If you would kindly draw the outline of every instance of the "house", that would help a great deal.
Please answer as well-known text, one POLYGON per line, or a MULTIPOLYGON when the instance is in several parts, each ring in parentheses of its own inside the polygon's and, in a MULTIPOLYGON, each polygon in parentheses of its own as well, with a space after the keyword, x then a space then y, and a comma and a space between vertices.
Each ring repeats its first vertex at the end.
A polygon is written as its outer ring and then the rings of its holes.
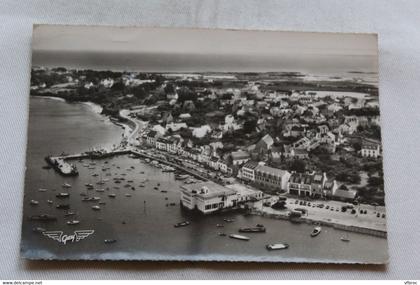
POLYGON ((361 151, 360 150, 362 157, 366 157, 377 158, 381 155, 380 147, 380 143, 368 140, 365 140, 362 142, 361 151))
POLYGON ((289 145, 284 145, 284 149, 283 156, 286 158, 292 158, 305 159, 309 158, 309 154, 307 150, 305 149, 296 149, 289 145))
POLYGON ((278 147, 278 146, 277 146, 271 148, 270 155, 270 159, 275 162, 281 161, 282 154, 284 149, 283 146, 278 147))
POLYGON ((151 131, 149 131, 146 136, 146 143, 151 146, 155 147, 156 145, 156 141, 159 136, 158 132, 153 130, 151 131))
POLYGON ((291 145, 295 149, 307 149, 311 144, 311 140, 306 137, 303 137, 297 141, 291 145))
POLYGON ((348 189, 348 187, 343 184, 337 188, 333 194, 333 198, 338 200, 345 201, 353 201, 355 198, 357 194, 357 191, 348 189))
POLYGON ((172 136, 174 137, 168 137, 167 139, 167 143, 166 150, 171 153, 178 153, 182 143, 182 138, 177 136, 172 136))
POLYGON ((322 197, 325 183, 327 180, 326 173, 314 173, 313 176, 311 186, 311 197, 318 198, 322 197))
POLYGON ((246 152, 241 150, 239 150, 231 153, 232 163, 234 165, 240 165, 246 162, 250 159, 250 157, 249 153, 246 152))
POLYGON ((245 180, 253 182, 255 181, 255 170, 259 164, 255 161, 249 161, 245 163, 241 169, 241 173, 240 178, 241 178, 244 180, 245 180))
POLYGON ((255 177, 255 183, 259 185, 270 189, 277 190, 283 190, 283 191, 287 190, 287 184, 291 174, 288 171, 263 165, 259 165, 254 169, 255 177))
POLYGON ((219 159, 217 163, 217 166, 219 170, 220 171, 224 173, 228 173, 230 172, 229 169, 227 162, 225 160, 219 159))
POLYGON ((334 193, 335 193, 338 187, 336 180, 327 180, 325 183, 323 188, 322 195, 327 198, 332 198, 334 193))
POLYGON ((209 167, 215 170, 219 170, 219 162, 218 164, 219 159, 218 158, 213 156, 213 158, 212 156, 208 162, 209 167))
POLYGON ((292 195, 303 196, 311 196, 312 192, 312 183, 313 175, 305 173, 293 173, 290 177, 289 181, 287 185, 287 192, 292 195))
POLYGON ((266 134, 260 141, 256 143, 255 147, 254 152, 256 152, 263 155, 266 154, 273 144, 274 142, 273 138, 268 134, 266 134))
POLYGON ((322 135, 328 133, 329 131, 329 127, 326 125, 320 125, 317 127, 318 133, 318 134, 322 135))
POLYGON ((165 138, 157 138, 156 143, 156 148, 160 150, 167 151, 167 146, 169 142, 170 145, 170 142, 165 138))

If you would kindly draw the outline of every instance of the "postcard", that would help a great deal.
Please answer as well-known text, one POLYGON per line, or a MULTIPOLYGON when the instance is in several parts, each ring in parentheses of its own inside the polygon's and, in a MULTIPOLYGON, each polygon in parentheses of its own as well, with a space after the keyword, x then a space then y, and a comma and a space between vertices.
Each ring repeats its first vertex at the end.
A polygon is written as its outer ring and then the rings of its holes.
POLYGON ((350 263, 382 264, 388 261, 386 218, 380 120, 377 35, 328 33, 92 26, 35 25, 33 30, 28 133, 21 247, 21 256, 34 260, 141 260, 350 263))

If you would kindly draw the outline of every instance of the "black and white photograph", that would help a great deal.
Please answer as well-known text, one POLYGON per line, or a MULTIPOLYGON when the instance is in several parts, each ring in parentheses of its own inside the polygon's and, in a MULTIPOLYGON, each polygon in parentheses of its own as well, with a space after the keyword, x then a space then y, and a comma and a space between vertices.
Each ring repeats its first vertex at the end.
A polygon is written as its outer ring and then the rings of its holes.
POLYGON ((293 32, 208 29, 51 25, 34 25, 32 40, 32 61, 29 94, 29 112, 22 226, 21 257, 34 260, 131 260, 178 261, 290 262, 370 264, 387 264, 388 256, 378 71, 378 39, 376 34, 293 32))

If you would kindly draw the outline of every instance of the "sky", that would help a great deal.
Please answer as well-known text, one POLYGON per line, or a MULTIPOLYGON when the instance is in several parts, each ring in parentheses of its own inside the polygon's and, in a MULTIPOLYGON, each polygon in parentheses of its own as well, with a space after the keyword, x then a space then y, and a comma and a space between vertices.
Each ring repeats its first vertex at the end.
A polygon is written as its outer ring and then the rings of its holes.
POLYGON ((32 38, 33 58, 33 66, 62 66, 82 68, 169 72, 214 71, 222 72, 237 71, 294 71, 338 75, 348 71, 377 72, 377 34, 352 34, 258 31, 197 29, 149 28, 127 27, 92 26, 35 25, 32 38))

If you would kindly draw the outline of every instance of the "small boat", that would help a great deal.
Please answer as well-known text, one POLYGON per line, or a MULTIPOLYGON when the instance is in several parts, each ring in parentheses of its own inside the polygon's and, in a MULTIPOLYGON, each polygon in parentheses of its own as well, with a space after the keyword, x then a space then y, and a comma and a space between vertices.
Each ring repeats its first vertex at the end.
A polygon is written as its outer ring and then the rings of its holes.
POLYGON ((154 187, 154 190, 158 190, 159 188, 158 187, 154 187))
POLYGON ((162 190, 159 192, 163 193, 167 193, 169 191, 165 190, 162 190))
POLYGON ((113 198, 117 197, 115 196, 117 195, 112 193, 107 195, 109 196, 107 197, 113 198))
POLYGON ((103 181, 99 181, 95 183, 98 185, 102 185, 106 183, 103 181))
POLYGON ((47 230, 41 227, 36 227, 31 230, 36 233, 41 233, 47 230))
POLYGON ((109 244, 114 243, 118 240, 115 239, 105 239, 104 242, 105 244, 109 244))
POLYGON ((284 243, 278 243, 274 244, 270 244, 266 245, 266 249, 269 250, 279 250, 286 249, 290 246, 288 244, 284 243))
POLYGON ((106 190, 102 188, 98 189, 94 190, 97 192, 103 192, 106 190))
POLYGON ((77 213, 69 211, 63 215, 66 217, 69 216, 73 216, 77 213))
POLYGON ((128 193, 124 195, 127 197, 131 197, 132 195, 128 193))
POLYGON ((233 234, 229 235, 230 238, 246 241, 249 241, 250 239, 250 238, 245 236, 233 234))
POLYGON ((318 235, 319 235, 322 229, 320 226, 318 226, 314 228, 310 235, 312 236, 310 237, 314 237, 318 235))
POLYGON ((80 221, 76 220, 70 220, 72 221, 67 221, 67 225, 76 225, 80 223, 80 221))
POLYGON ((100 197, 86 197, 81 200, 87 202, 95 201, 99 201, 100 199, 100 197))
POLYGON ((224 225, 222 224, 216 224, 216 227, 224 227, 224 225))
POLYGON ((340 239, 341 241, 346 242, 350 242, 350 240, 347 234, 340 237, 340 239))
POLYGON ((226 233, 220 232, 219 231, 218 236, 226 236, 226 233))
POLYGON ((46 222, 51 221, 55 221, 58 219, 54 216, 53 216, 46 214, 41 214, 39 215, 34 215, 30 217, 30 220, 37 221, 44 221, 46 222))
POLYGON ((71 184, 67 183, 63 183, 62 187, 65 188, 71 188, 72 187, 71 184))
POLYGON ((37 205, 40 203, 36 200, 31 200, 30 203, 32 205, 37 205))
POLYGON ((58 198, 68 198, 69 197, 69 193, 63 192, 60 193, 55 196, 58 198))
POLYGON ((239 232, 258 233, 264 233, 266 232, 266 228, 264 227, 249 227, 247 228, 241 228, 240 227, 239 232))
POLYGON ((169 203, 170 206, 176 206, 176 203, 172 202, 173 203, 169 203))
POLYGON ((68 204, 59 204, 55 206, 57 207, 55 208, 60 209, 65 209, 66 210, 70 208, 70 205, 68 204))
POLYGON ((105 205, 106 203, 107 202, 102 201, 97 204, 101 205, 105 205))
POLYGON ((234 222, 236 220, 232 219, 229 219, 225 218, 224 221, 228 223, 234 222))
POLYGON ((93 184, 89 183, 86 183, 85 186, 88 187, 93 187, 93 184))
POLYGON ((142 188, 146 186, 142 184, 140 184, 139 187, 143 187, 142 188))
POLYGON ((180 222, 174 225, 175 228, 182 227, 184 227, 190 225, 190 222, 186 221, 182 222, 180 222))
POLYGON ((96 173, 95 173, 91 175, 94 177, 96 177, 100 175, 96 173))
POLYGON ((96 205, 91 207, 93 210, 97 210, 97 211, 101 209, 100 206, 96 205))
POLYGON ((45 192, 48 190, 45 188, 39 188, 38 191, 41 192, 45 192))
POLYGON ((49 204, 52 204, 54 202, 51 200, 47 200, 48 205, 49 204))

